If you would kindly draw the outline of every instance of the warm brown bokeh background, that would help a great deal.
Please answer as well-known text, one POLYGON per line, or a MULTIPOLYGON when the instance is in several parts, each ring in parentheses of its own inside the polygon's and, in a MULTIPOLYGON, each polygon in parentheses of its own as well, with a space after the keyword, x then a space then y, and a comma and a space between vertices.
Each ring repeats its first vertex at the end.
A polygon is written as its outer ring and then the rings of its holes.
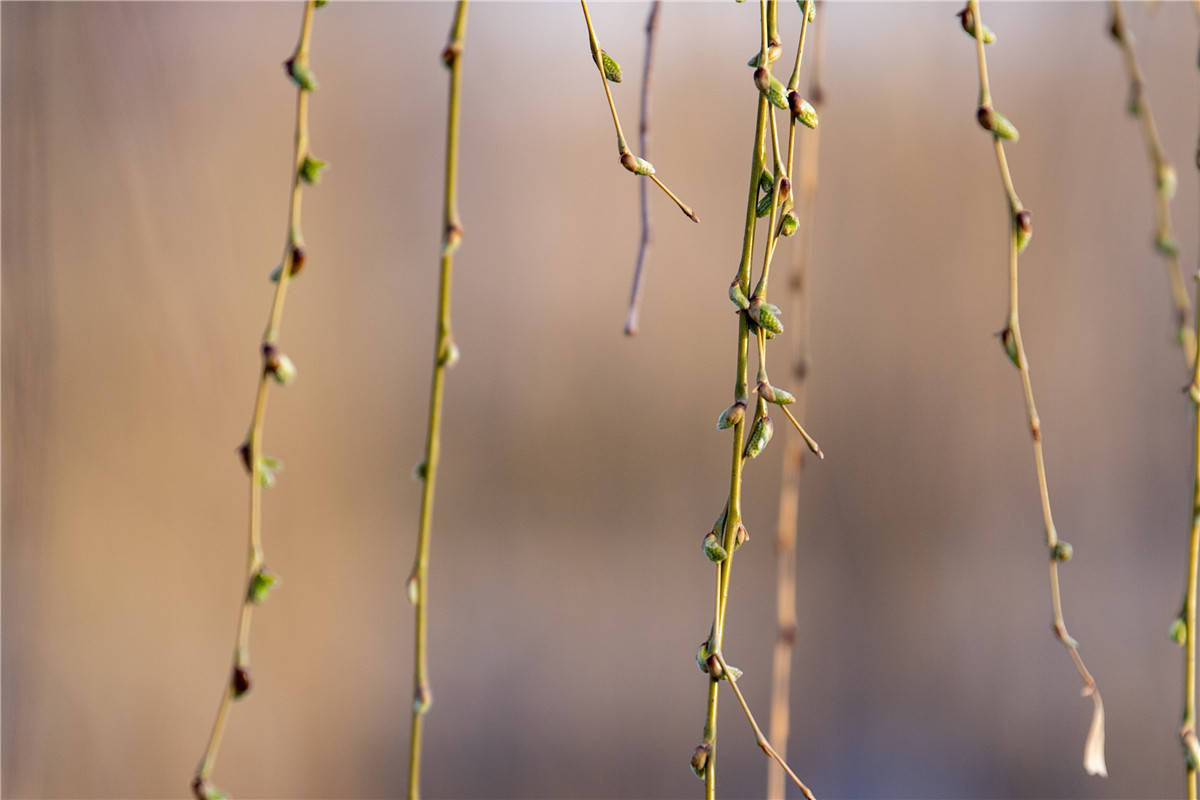
MULTIPOLYGON (((1190 496, 1190 420, 1162 265, 1150 250, 1152 184, 1137 124, 1123 114, 1127 85, 1102 4, 987 4, 986 19, 1001 37, 989 51, 998 106, 1022 128, 1011 165, 1038 232, 1023 261, 1024 324, 1043 421, 1058 528, 1077 551, 1064 573, 1067 616, 1108 701, 1110 780, 1086 779, 1079 762, 1091 708, 1049 626, 1045 555, 1019 381, 993 336, 1006 313, 1005 212, 989 144, 973 120, 977 83, 973 47, 945 4, 835 4, 824 13, 827 82, 815 263, 809 420, 829 456, 803 478, 792 760, 821 797, 1160 797, 1180 794, 1181 653, 1165 636, 1181 596, 1190 496)), ((653 193, 658 226, 641 337, 620 336, 636 231, 636 183, 616 165, 611 129, 575 4, 485 4, 471 10, 465 68, 462 210, 467 230, 455 277, 454 325, 464 359, 450 377, 433 557, 432 664, 437 701, 428 725, 426 792, 431 797, 692 797, 701 791, 686 762, 701 730, 705 685, 692 660, 711 618, 712 572, 698 545, 724 498, 729 438, 712 430, 732 383, 735 323, 724 291, 737 259, 755 96, 745 61, 758 45, 753 4, 670 4, 663 10, 652 161, 703 217, 695 227, 653 193)), ((294 92, 278 67, 296 40, 296 4, 3 4, 4 307, 3 787, 6 797, 183 797, 225 678, 243 572, 246 480, 233 452, 247 424, 260 335, 282 239, 294 92)), ((289 296, 283 338, 301 379, 271 399, 266 444, 288 467, 264 506, 268 561, 286 581, 254 623, 255 692, 235 709, 215 779, 242 798, 397 797, 403 790, 410 690, 411 610, 403 593, 414 537, 431 342, 446 79, 437 57, 450 20, 450 5, 338 3, 319 12, 314 37, 313 151, 334 167, 304 202, 310 264, 289 296)), ((1196 257, 1197 22, 1190 3, 1129 9, 1166 146, 1181 173, 1176 215, 1188 273, 1196 257)), ((748 523, 757 536, 738 556, 727 648, 754 706, 766 717, 779 447, 748 470, 748 523)), ((616 100, 633 131, 645 5, 595 7, 601 41, 626 67, 616 100)), ((761 795, 764 763, 729 695, 721 712, 721 786, 728 797, 761 795)), ((784 8, 785 37, 794 41, 800 11, 784 8)))

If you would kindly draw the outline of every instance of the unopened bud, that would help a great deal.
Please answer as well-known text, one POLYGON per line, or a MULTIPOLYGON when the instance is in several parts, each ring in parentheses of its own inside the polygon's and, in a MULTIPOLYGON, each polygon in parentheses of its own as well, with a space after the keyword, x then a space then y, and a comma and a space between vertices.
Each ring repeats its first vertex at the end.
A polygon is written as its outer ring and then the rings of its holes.
POLYGON ((1156 250, 1162 255, 1168 257, 1174 257, 1178 255, 1178 244, 1167 232, 1161 232, 1156 235, 1154 245, 1156 250))
POLYGON ((1183 618, 1177 616, 1173 621, 1169 629, 1169 636, 1172 641, 1180 646, 1186 645, 1187 639, 1187 624, 1183 618))
POLYGON ((1073 555, 1073 548, 1068 542, 1060 541, 1055 543, 1051 549, 1050 554, 1051 559, 1058 562, 1066 562, 1070 560, 1073 555))
POLYGON ((306 63, 298 61, 293 57, 284 62, 285 69, 290 77, 297 86, 306 91, 314 91, 317 87, 315 76, 306 63))
POLYGON ((769 416, 761 416, 756 422, 745 447, 743 455, 747 458, 755 458, 765 449, 773 434, 773 423, 769 416))
POLYGON ((419 582, 417 574, 411 574, 406 583, 406 591, 409 602, 414 606, 418 603, 419 597, 419 582))
POLYGON ((1020 353, 1017 347, 1016 339, 1011 327, 1006 327, 1000 334, 1001 340, 1007 355, 1014 365, 1019 368, 1021 367, 1020 358, 1020 353))
POLYGON ((228 796, 221 790, 208 780, 197 775, 192 782, 191 786, 194 797, 198 800, 228 800, 228 796))
POLYGON ((429 686, 424 683, 419 683, 414 692, 413 708, 414 714, 421 715, 427 713, 433 702, 433 695, 429 686))
POLYGON ((1178 180, 1176 171, 1172 165, 1163 162, 1157 172, 1157 186, 1166 196, 1169 199, 1174 197, 1177 189, 1178 180))
POLYGON ((451 339, 447 339, 443 344, 439 351, 438 360, 438 365, 447 368, 451 368, 457 364, 460 358, 460 352, 455 342, 451 339))
POLYGON ((739 522, 736 527, 734 541, 734 551, 740 548, 743 544, 749 540, 750 536, 748 531, 744 525, 739 522))
POLYGON ((328 168, 328 163, 311 157, 312 156, 306 155, 301 165, 299 175, 307 183, 314 185, 319 183, 324 169, 328 168))
POLYGON ((780 234, 785 237, 790 237, 795 233, 798 227, 798 220, 793 212, 789 211, 782 217, 780 224, 780 234))
POLYGON ((709 640, 706 640, 699 645, 696 654, 696 662, 699 669, 703 673, 708 674, 708 660, 710 655, 709 646, 709 640))
MULTIPOLYGON (((622 81, 621 69, 617 61, 611 57, 601 48, 600 53, 601 62, 597 62, 607 81, 618 83, 622 81)), ((593 52, 593 60, 596 61, 595 55, 593 52)))
POLYGON ((705 555, 711 562, 718 563, 725 561, 729 555, 721 543, 719 535, 714 531, 710 531, 704 537, 702 541, 702 547, 705 555))
POLYGON ((739 280, 735 279, 730 285, 729 290, 729 296, 732 302, 741 310, 745 310, 749 307, 750 301, 746 296, 739 280))
POLYGON ((620 164, 629 171, 639 175, 650 175, 655 174, 655 170, 652 164, 644 159, 634 155, 627 151, 620 156, 620 164))
POLYGON ((759 187, 760 191, 769 193, 773 190, 774 182, 774 177, 771 171, 765 168, 764 168, 760 174, 759 179, 759 187))
POLYGON ((797 91, 790 91, 787 96, 788 102, 788 106, 794 118, 798 120, 807 127, 815 130, 818 126, 818 115, 813 105, 807 100, 801 97, 797 91))
POLYGON ((756 205, 755 212, 757 218, 763 218, 769 214, 773 205, 774 197, 773 191, 764 194, 758 201, 756 205))
POLYGON ((783 327, 778 318, 781 313, 779 307, 764 301, 761 296, 755 296, 750 302, 747 312, 752 320, 767 331, 774 334, 779 334, 783 332, 783 327))
MULTIPOLYGON (((957 13, 960 19, 963 30, 969 35, 975 38, 976 34, 976 26, 974 15, 969 6, 957 13)), ((983 24, 980 28, 980 34, 984 44, 990 44, 996 42, 996 37, 993 31, 983 24)))
POLYGON ((766 68, 760 65, 755 68, 753 75, 753 79, 756 86, 760 92, 765 93, 769 90, 770 80, 770 74, 766 68))
POLYGON ((265 368, 279 385, 287 385, 295 379, 297 372, 295 365, 287 355, 279 352, 273 345, 268 344, 263 347, 265 368))
POLYGON ((233 670, 231 681, 231 686, 234 699, 239 699, 245 695, 251 688, 251 680, 248 668, 238 663, 233 670))
POLYGON ((779 199, 781 204, 786 201, 787 201, 791 194, 792 184, 790 180, 787 176, 783 176, 780 180, 779 199))
POLYGON ((1032 237, 1033 229, 1032 216, 1030 211, 1026 209, 1021 209, 1014 216, 1018 252, 1022 252, 1025 249, 1032 237))
POLYGON ((247 599, 254 604, 262 604, 267 598, 272 588, 280 582, 279 576, 261 567, 251 578, 247 593, 247 599))
POLYGON ((766 381, 760 381, 757 386, 757 392, 766 401, 780 405, 787 405, 795 402, 795 397, 791 393, 772 385, 766 381))
POLYGON ((1019 133, 1016 127, 1004 116, 989 106, 983 105, 977 109, 977 119, 982 128, 993 133, 996 137, 1013 141, 1019 140, 1019 133))
POLYGON ((711 748, 708 743, 702 743, 694 749, 690 762, 691 768, 694 774, 699 778, 704 778, 711 748))
POLYGON ((413 468, 411 473, 414 480, 422 482, 427 478, 428 471, 426 462, 423 461, 416 464, 413 468))
POLYGON ((744 402, 740 401, 736 401, 722 412, 717 421, 717 430, 725 430, 735 426, 744 419, 746 407, 744 402))
POLYGON ((796 0, 801 7, 806 9, 807 22, 811 23, 815 21, 816 13, 816 4, 811 0, 796 0))

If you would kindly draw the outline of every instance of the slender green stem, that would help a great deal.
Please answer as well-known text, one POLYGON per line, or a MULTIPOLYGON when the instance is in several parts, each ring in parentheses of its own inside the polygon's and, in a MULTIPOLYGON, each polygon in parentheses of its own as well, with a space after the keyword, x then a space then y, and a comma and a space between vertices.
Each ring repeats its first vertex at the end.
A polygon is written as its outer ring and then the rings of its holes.
POLYGON ((294 143, 287 229, 285 245, 267 324, 261 340, 263 367, 257 381, 250 429, 239 451, 249 475, 249 509, 247 574, 239 614, 231 675, 226 681, 205 751, 192 781, 193 793, 201 800, 222 796, 211 780, 233 702, 246 694, 250 687, 249 658, 250 631, 254 605, 262 601, 273 578, 265 570, 261 526, 262 488, 269 478, 262 451, 263 430, 271 379, 286 383, 283 358, 277 347, 287 289, 293 276, 303 266, 305 254, 301 230, 301 213, 305 162, 309 158, 308 107, 312 88, 309 56, 315 1, 308 0, 304 4, 301 30, 296 48, 285 67, 297 85, 294 143))
MULTIPOLYGON (((1185 689, 1183 723, 1180 734, 1184 748, 1186 775, 1186 792, 1189 800, 1198 800, 1197 769, 1200 765, 1200 743, 1197 739, 1196 726, 1196 643, 1194 633, 1197 622, 1197 582, 1200 569, 1200 358, 1195 358, 1193 364, 1192 379, 1189 393, 1195 406, 1193 449, 1193 498, 1189 542, 1189 552, 1184 610, 1185 637, 1185 689)), ((1196 330, 1200 330, 1200 300, 1197 306, 1196 330)), ((1196 165, 1200 170, 1200 141, 1197 142, 1196 165)), ((1200 0, 1194 6, 1200 16, 1200 0)), ((1200 281, 1200 267, 1195 277, 1200 281)))
POLYGON ((808 800, 815 800, 813 793, 799 778, 771 744, 757 723, 737 683, 737 679, 731 673, 727 664, 721 655, 717 653, 716 660, 722 670, 723 674, 732 688, 755 735, 756 743, 764 753, 778 765, 792 780, 797 785, 808 800))
MULTIPOLYGON (((1102 700, 1095 681, 1081 659, 1077 643, 1068 633, 1063 616, 1058 566, 1070 556, 1070 546, 1059 541, 1053 521, 1047 483, 1040 420, 1035 406, 1028 361, 1023 344, 1019 320, 1019 278, 1018 259, 1023 225, 1031 226, 1030 218, 1021 205, 1014 189, 1002 139, 993 131, 993 141, 997 162, 1009 205, 1009 310, 1008 323, 1002 335, 1010 357, 1019 369, 1032 441, 1047 548, 1049 552, 1049 569, 1054 633, 1066 648, 1084 684, 1083 693, 1093 699, 1093 718, 1085 746, 1084 767, 1089 774, 1107 775, 1104 757, 1104 716, 1102 700)), ((983 29, 978 0, 968 0, 968 9, 974 22, 974 32, 980 73, 980 107, 990 111, 992 98, 988 82, 983 29)))
POLYGON ((588 31, 591 53, 600 75, 617 137, 619 160, 623 167, 634 174, 647 176, 673 200, 683 213, 695 222, 699 222, 697 215, 655 175, 653 167, 633 153, 628 145, 623 132, 604 66, 603 53, 598 41, 590 15, 586 0, 580 0, 583 13, 588 31))
POLYGON ((1190 306, 1188 293, 1179 261, 1178 250, 1174 237, 1170 202, 1174 194, 1176 183, 1176 173, 1166 157, 1149 99, 1143 74, 1134 49, 1133 38, 1126 25, 1119 0, 1110 0, 1111 18, 1110 33, 1121 48, 1130 82, 1128 111, 1140 121, 1153 172, 1155 188, 1155 214, 1156 218, 1155 247, 1166 263, 1173 304, 1177 338, 1189 365, 1194 361, 1196 349, 1195 329, 1188 325, 1190 306))
POLYGON ((443 217, 443 236, 440 260, 439 292, 425 454, 422 471, 423 483, 415 560, 408 582, 409 597, 415 607, 413 694, 409 756, 408 799, 415 800, 420 796, 420 776, 424 717, 431 705, 433 697, 428 672, 428 588, 429 554, 436 481, 440 459, 440 441, 445 375, 458 356, 451 331, 450 310, 453 258, 464 234, 457 208, 457 185, 461 96, 461 67, 464 48, 468 5, 467 0, 458 0, 448 42, 442 53, 443 60, 450 72, 448 99, 443 217))

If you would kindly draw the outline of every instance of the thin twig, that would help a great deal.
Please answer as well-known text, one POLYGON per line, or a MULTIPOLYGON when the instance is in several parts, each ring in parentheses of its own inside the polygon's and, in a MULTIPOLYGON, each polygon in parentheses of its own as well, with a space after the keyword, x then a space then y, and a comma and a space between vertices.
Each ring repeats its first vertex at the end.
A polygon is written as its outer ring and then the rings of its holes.
POLYGON ((1093 720, 1085 743, 1084 768, 1088 774, 1107 776, 1104 758, 1104 715, 1102 699, 1095 682, 1080 656, 1077 642, 1068 634, 1063 615, 1059 579, 1059 563, 1070 559, 1071 545, 1058 539, 1052 516, 1046 476, 1040 420, 1035 406, 1029 367, 1019 324, 1018 255, 1032 233, 1032 216, 1022 205, 1015 191, 1006 158, 1003 138, 1016 139, 1016 129, 993 108, 984 50, 985 38, 978 0, 969 0, 965 11, 973 21, 979 67, 980 89, 977 118, 981 125, 992 133, 997 162, 1009 205, 1009 316, 1001 337, 1009 356, 1020 372, 1034 453, 1038 485, 1049 557, 1049 569, 1054 633, 1066 648, 1084 684, 1083 694, 1093 699, 1093 720))
MULTIPOLYGON (((639 199, 641 222, 641 233, 624 333, 630 337, 638 332, 640 307, 643 288, 643 278, 645 266, 653 240, 651 213, 647 183, 642 180, 639 184, 639 199)), ((651 85, 654 50, 661 0, 652 0, 645 27, 646 37, 640 104, 639 145, 643 158, 649 158, 650 108, 651 85)))
POLYGON ((755 735, 756 743, 779 767, 783 769, 805 796, 809 800, 815 800, 813 793, 797 776, 784 759, 775 749, 759 727, 740 689, 737 684, 737 680, 722 657, 718 655, 717 660, 721 667, 725 678, 733 689, 749 723, 755 735))
POLYGON ((1173 304, 1177 340, 1189 365, 1194 361, 1196 352, 1195 329, 1188 325, 1190 306, 1188 293, 1179 262, 1177 242, 1174 237, 1170 202, 1174 195, 1177 183, 1176 171, 1166 157, 1149 99, 1144 78, 1134 49, 1133 38, 1126 25, 1119 0, 1111 0, 1110 34, 1121 48, 1130 82, 1127 111, 1141 122, 1146 146, 1150 157, 1155 187, 1155 209, 1156 225, 1154 246, 1166 263, 1173 304))
MULTIPOLYGON (((777 628, 773 659, 769 723, 770 737, 782 758, 786 759, 790 729, 790 691, 791 669, 797 634, 796 601, 796 548, 799 502, 799 479, 804 466, 807 444, 794 433, 786 437, 782 466, 776 546, 777 586, 776 596, 777 628)), ((813 130, 801 152, 799 169, 795 173, 799 182, 797 215, 799 219, 800 240, 789 283, 794 334, 792 356, 796 417, 802 420, 806 403, 807 352, 809 314, 805 287, 812 255, 816 194, 818 179, 819 128, 813 130)), ((819 79, 822 50, 822 26, 817 27, 809 84, 809 99, 817 108, 822 100, 819 79)), ((767 800, 785 800, 784 773, 777 765, 767 763, 767 800)), ((797 66, 788 85, 794 90, 799 85, 799 65, 804 47, 803 35, 797 54, 797 66)), ((789 130, 789 174, 795 136, 794 121, 789 130)))
POLYGON ((586 0, 580 1, 588 31, 591 52, 601 77, 617 138, 620 164, 627 170, 637 175, 648 176, 674 201, 683 213, 695 222, 699 222, 697 215, 655 175, 654 167, 645 159, 634 154, 629 148, 623 133, 609 84, 609 80, 605 73, 605 55, 600 46, 590 16, 586 0))
POLYGON ((308 99, 316 84, 308 62, 315 0, 307 0, 304 5, 301 31, 295 51, 283 66, 297 87, 296 115, 287 232, 268 321, 261 342, 262 366, 257 385, 250 429, 238 451, 249 476, 249 543, 246 584, 241 600, 232 670, 223 690, 216 717, 203 755, 190 786, 198 800, 214 800, 225 796, 210 781, 233 702, 246 694, 251 687, 249 639, 253 608, 264 600, 278 577, 266 570, 261 529, 261 493, 265 485, 270 485, 279 463, 264 456, 261 448, 270 381, 287 384, 295 375, 294 364, 277 347, 287 289, 293 276, 304 266, 305 253, 301 228, 301 207, 303 183, 315 183, 324 164, 311 158, 308 139, 308 99))
MULTIPOLYGON (((1194 634, 1197 622, 1197 582, 1200 569, 1200 358, 1196 358, 1193 367, 1189 395, 1195 406, 1193 453, 1193 479, 1192 517, 1190 522, 1189 551, 1185 600, 1183 612, 1185 681, 1183 722, 1180 732, 1184 753, 1187 795, 1189 800, 1198 800, 1197 770, 1200 765, 1200 743, 1197 739, 1196 726, 1196 642, 1194 634)), ((1200 141, 1197 142, 1196 167, 1200 170, 1200 141)), ((1196 329, 1200 331, 1200 299, 1198 299, 1196 329)), ((1195 9, 1200 16, 1200 0, 1196 0, 1195 9)), ((1200 267, 1196 276, 1200 281, 1200 267)))
POLYGON ((427 638, 428 622, 428 581, 429 551, 436 480, 440 458, 440 439, 445 373, 458 359, 458 350, 452 336, 450 318, 451 285, 454 254, 464 237, 457 207, 458 144, 460 123, 461 71, 468 7, 466 0, 458 0, 448 42, 440 55, 450 72, 446 135, 446 150, 443 213, 443 236, 440 260, 439 294, 428 418, 425 458, 418 472, 423 481, 416 555, 408 584, 409 599, 415 605, 415 634, 412 712, 409 757, 408 798, 412 800, 419 798, 423 720, 431 705, 433 697, 428 674, 427 638))

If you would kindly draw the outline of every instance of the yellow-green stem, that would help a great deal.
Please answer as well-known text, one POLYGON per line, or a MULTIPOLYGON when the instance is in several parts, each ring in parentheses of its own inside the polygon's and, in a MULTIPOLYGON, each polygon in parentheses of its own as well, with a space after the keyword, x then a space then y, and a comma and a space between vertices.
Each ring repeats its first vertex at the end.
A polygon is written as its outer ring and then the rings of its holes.
MULTIPOLYGON (((1022 210, 1014 188, 1002 141, 998 135, 992 134, 997 163, 1008 200, 1009 238, 1009 314, 1006 335, 1011 336, 1015 361, 1020 373, 1033 448, 1046 541, 1049 552, 1049 571, 1054 633, 1066 648, 1084 684, 1083 692, 1093 700, 1093 720, 1085 746, 1084 765, 1089 774, 1107 775, 1103 754, 1103 705, 1096 683, 1079 654, 1077 643, 1069 636, 1064 620, 1059 582, 1059 541, 1053 521, 1047 483, 1040 420, 1035 406, 1029 367, 1019 323, 1018 212, 1022 210)), ((991 106, 991 99, 984 46, 983 26, 978 0, 968 0, 968 6, 974 22, 980 81, 980 106, 991 106)))
MULTIPOLYGON (((580 0, 588 32, 590 49, 601 78, 617 138, 618 152, 623 165, 634 156, 625 139, 609 83, 604 70, 602 52, 590 15, 586 0, 580 0)), ((695 222, 699 222, 698 215, 660 180, 655 173, 645 173, 678 207, 683 213, 695 222)), ((630 172, 635 171, 629 166, 625 166, 630 172)))
POLYGON ((1170 203, 1173 187, 1165 175, 1174 172, 1166 156, 1147 94, 1143 74, 1136 56, 1131 35, 1126 26, 1119 0, 1110 0, 1112 16, 1110 31, 1121 48, 1131 86, 1131 111, 1142 124, 1143 135, 1152 166, 1155 189, 1156 247, 1166 263, 1173 305, 1177 340, 1189 365, 1195 360, 1196 350, 1195 328, 1188 325, 1190 302, 1174 241, 1173 227, 1170 203))
MULTIPOLYGON (((264 562, 261 527, 261 498, 263 486, 261 481, 262 441, 271 374, 265 367, 258 376, 250 429, 241 450, 249 476, 249 496, 248 549, 246 583, 242 593, 231 673, 249 663, 249 641, 253 609, 251 587, 264 562)), ((311 90, 298 86, 297 91, 292 168, 289 196, 289 208, 284 250, 268 319, 261 341, 263 358, 278 340, 285 300, 293 269, 303 252, 303 242, 300 237, 301 205, 303 191, 302 168, 309 154, 308 133, 308 107, 311 90)), ((232 705, 237 698, 232 679, 227 677, 207 744, 193 781, 193 791, 199 797, 205 797, 213 790, 208 782, 213 772, 232 705)), ((314 0, 304 2, 301 30, 296 48, 288 63, 308 67, 313 18, 316 6, 314 0)))
POLYGON ((468 4, 465 0, 458 0, 448 42, 441 55, 450 72, 448 98, 443 219, 443 237, 440 261, 439 292, 421 501, 416 555, 409 583, 410 596, 415 606, 413 693, 409 756, 408 798, 415 800, 420 796, 420 775, 424 717, 433 701, 428 672, 428 580, 429 552, 436 481, 440 459, 440 439, 445 373, 453 361, 453 342, 450 320, 451 285, 454 253, 462 239, 463 232, 457 209, 457 186, 460 110, 461 65, 464 46, 468 4))

